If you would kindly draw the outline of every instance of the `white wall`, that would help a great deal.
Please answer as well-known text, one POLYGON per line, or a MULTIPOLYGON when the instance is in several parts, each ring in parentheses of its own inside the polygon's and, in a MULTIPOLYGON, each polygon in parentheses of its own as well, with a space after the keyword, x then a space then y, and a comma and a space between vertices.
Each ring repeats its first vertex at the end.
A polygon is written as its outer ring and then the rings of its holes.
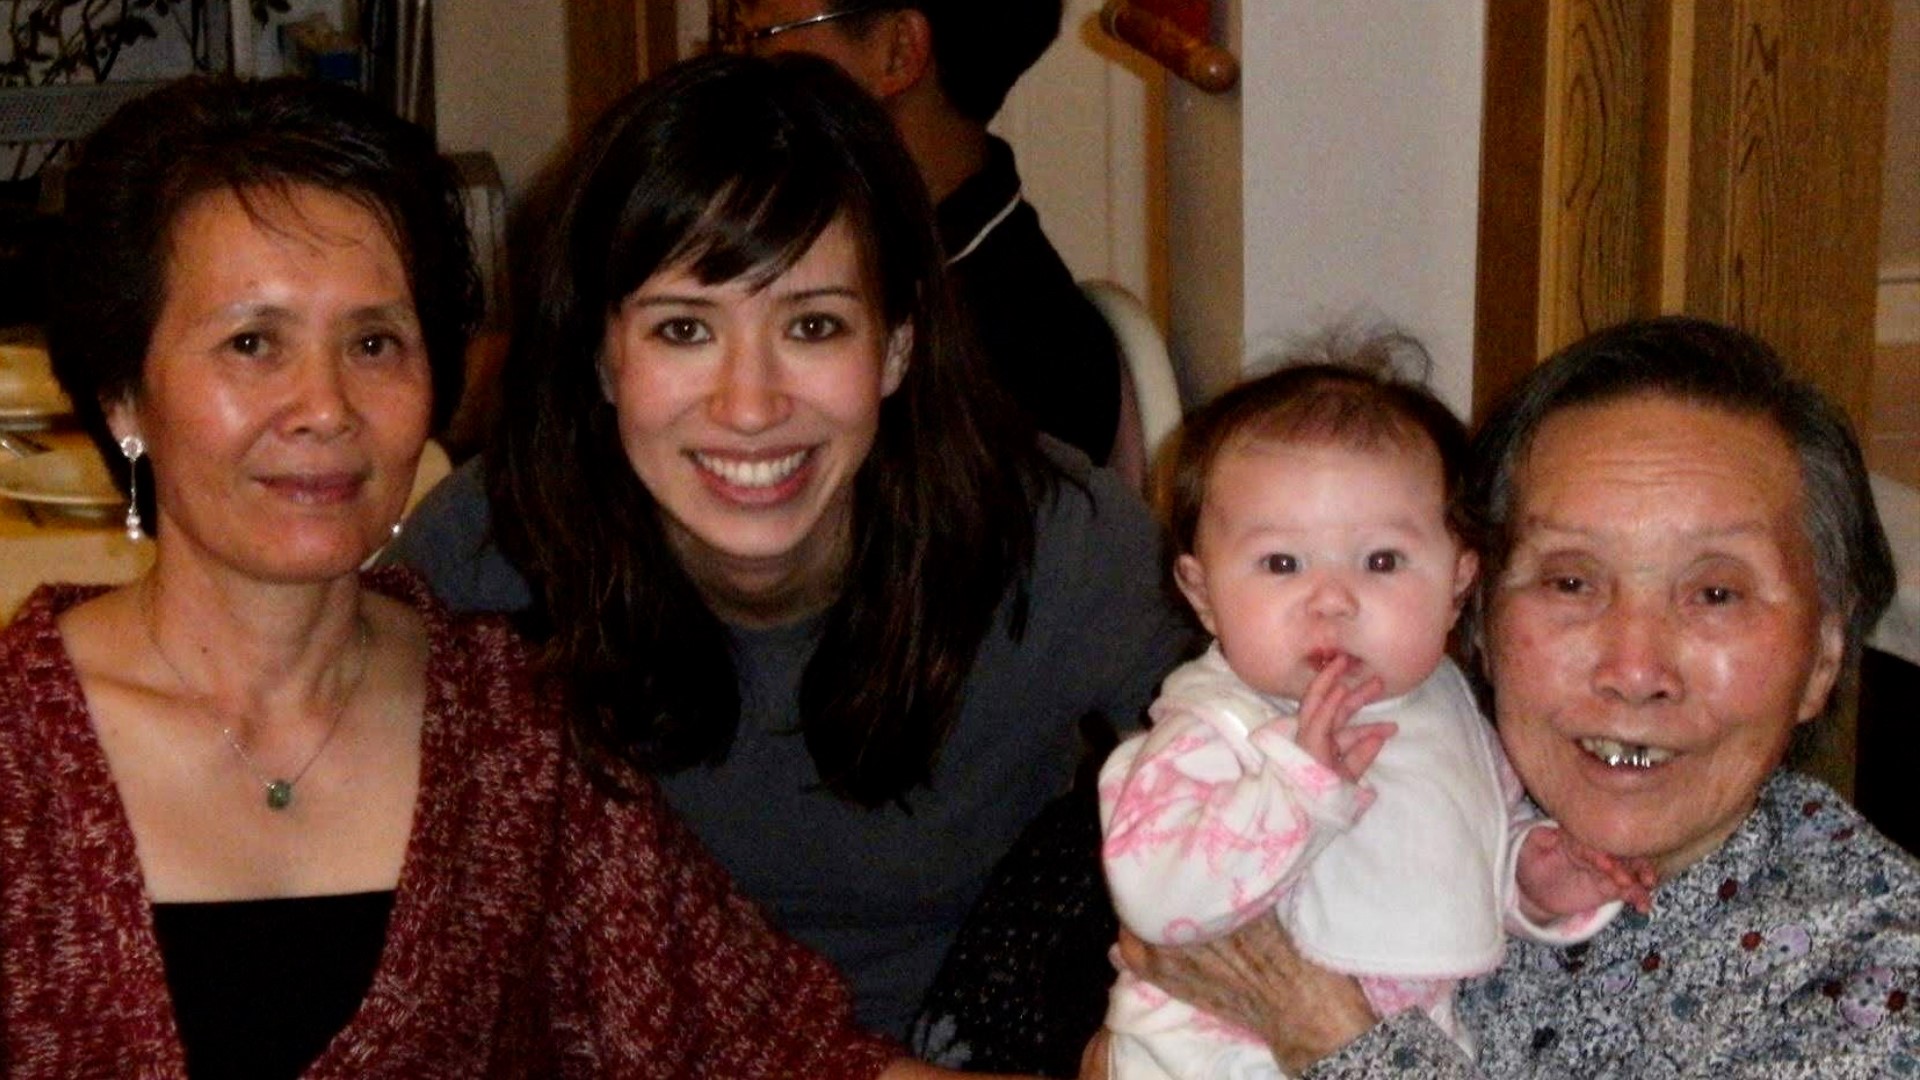
MULTIPOLYGON (((1179 367, 1183 399, 1192 405, 1236 380, 1245 363, 1245 321, 1249 298, 1245 277, 1243 122, 1242 88, 1220 95, 1207 94, 1177 79, 1168 79, 1166 96, 1168 340, 1179 367)), ((1213 40, 1239 56, 1243 54, 1238 0, 1216 4, 1213 40)))
POLYGON ((1124 48, 1104 37, 1094 23, 1103 0, 1067 0, 1059 39, 1017 84, 991 128, 1014 146, 1025 197, 1037 210, 1044 229, 1077 279, 1102 278, 1120 283, 1144 299, 1150 296, 1148 221, 1148 102, 1159 81, 1148 64, 1146 72, 1114 62, 1114 54, 1130 60, 1124 48))
POLYGON ((565 142, 567 125, 565 13, 560 0, 449 0, 434 5, 437 133, 446 151, 486 150, 494 155, 511 198, 517 198, 536 169, 565 142))
POLYGON ((1347 317, 1390 320, 1422 339, 1435 358, 1434 387, 1463 414, 1470 403, 1485 3, 1478 0, 1226 0, 1219 15, 1244 67, 1237 100, 1205 101, 1188 92, 1168 95, 1172 304, 1176 348, 1197 368, 1190 382, 1214 392, 1234 374, 1232 353, 1242 366, 1287 340, 1347 317), (1215 230, 1232 216, 1216 204, 1221 192, 1182 193, 1185 183, 1214 184, 1238 171, 1241 228, 1238 248, 1215 230), (1217 291, 1228 278, 1213 261, 1238 257, 1241 264, 1239 325, 1228 324, 1232 306, 1218 295, 1192 296, 1194 290, 1217 291), (1220 138, 1237 105, 1238 139, 1220 138))

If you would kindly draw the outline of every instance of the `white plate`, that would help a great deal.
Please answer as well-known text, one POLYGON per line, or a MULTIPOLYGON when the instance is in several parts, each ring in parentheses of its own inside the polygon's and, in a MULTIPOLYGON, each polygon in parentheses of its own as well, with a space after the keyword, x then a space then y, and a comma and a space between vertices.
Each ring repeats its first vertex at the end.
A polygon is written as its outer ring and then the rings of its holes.
POLYGON ((43 423, 72 413, 71 404, 53 376, 49 357, 44 347, 31 343, 0 341, 0 423, 14 424, 43 423))
POLYGON ((24 503, 49 505, 78 510, 107 510, 124 504, 124 499, 95 450, 89 446, 62 448, 22 458, 0 462, 0 495, 24 503))

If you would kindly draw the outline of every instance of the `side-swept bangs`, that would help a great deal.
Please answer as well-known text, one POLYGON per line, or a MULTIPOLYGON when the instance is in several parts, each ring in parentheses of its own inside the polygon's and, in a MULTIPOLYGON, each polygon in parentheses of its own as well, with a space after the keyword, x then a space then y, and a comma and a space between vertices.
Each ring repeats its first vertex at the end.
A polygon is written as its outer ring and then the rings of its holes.
POLYGON ((570 255, 583 312, 606 313, 663 268, 686 267, 705 285, 745 279, 758 289, 797 263, 832 222, 844 215, 863 244, 860 257, 890 325, 912 319, 923 286, 912 269, 939 257, 931 251, 926 207, 888 207, 874 192, 918 187, 918 175, 881 109, 824 60, 794 57, 760 71, 730 71, 724 82, 710 69, 690 68, 674 83, 610 117, 600 133, 602 160, 577 200, 570 255))
POLYGON ((574 702, 575 740, 596 776, 618 789, 631 771, 668 772, 727 758, 741 713, 731 636, 682 567, 653 496, 629 465, 600 367, 609 321, 625 298, 662 270, 685 268, 706 285, 743 281, 764 288, 800 260, 832 222, 844 219, 858 247, 861 271, 888 329, 912 328, 902 383, 881 402, 875 443, 852 479, 852 549, 839 596, 827 610, 799 690, 799 726, 826 788, 870 807, 930 782, 934 762, 959 709, 964 681, 1005 597, 1019 633, 1034 542, 1034 508, 1057 477, 1022 416, 1002 397, 953 305, 926 187, 884 109, 830 61, 804 55, 697 57, 656 76, 613 107, 559 173, 502 377, 508 408, 486 458, 495 540, 533 586, 536 604, 524 623, 574 702))

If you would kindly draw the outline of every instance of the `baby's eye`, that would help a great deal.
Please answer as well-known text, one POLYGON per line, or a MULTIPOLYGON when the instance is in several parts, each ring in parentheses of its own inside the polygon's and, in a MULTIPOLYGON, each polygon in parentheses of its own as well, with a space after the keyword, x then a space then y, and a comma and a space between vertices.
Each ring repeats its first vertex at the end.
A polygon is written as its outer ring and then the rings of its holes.
POLYGON ((1262 557, 1260 561, 1260 567, 1265 572, 1278 575, 1297 573, 1299 567, 1297 559, 1293 555, 1282 553, 1270 553, 1262 557))
POLYGON ((1399 569, 1403 566, 1405 559, 1404 555, 1396 551, 1387 550, 1373 552, 1368 555, 1366 561, 1366 567, 1369 572, 1378 573, 1391 573, 1399 569))
POLYGON ((800 341, 822 341, 837 337, 846 331, 846 323, 837 316, 824 313, 808 313, 800 316, 794 320, 789 329, 790 336, 800 341))
POLYGON ((656 326, 653 332, 655 336, 671 344, 688 345, 705 343, 711 339, 711 333, 702 321, 689 317, 677 317, 664 320, 656 326))

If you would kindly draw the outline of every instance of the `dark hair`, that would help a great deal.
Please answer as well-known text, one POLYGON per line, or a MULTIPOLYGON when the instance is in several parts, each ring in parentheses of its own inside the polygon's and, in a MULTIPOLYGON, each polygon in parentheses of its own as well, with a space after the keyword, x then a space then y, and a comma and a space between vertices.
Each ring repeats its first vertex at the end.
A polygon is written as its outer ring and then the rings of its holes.
POLYGON ((1284 442, 1346 445, 1364 449, 1388 446, 1411 448, 1430 443, 1437 453, 1443 476, 1447 526, 1464 545, 1477 547, 1463 497, 1467 439, 1465 425, 1425 385, 1402 374, 1399 369, 1412 365, 1412 378, 1423 378, 1429 362, 1424 348, 1411 336, 1391 331, 1362 336, 1338 329, 1277 359, 1277 368, 1232 388, 1187 418, 1178 440, 1169 489, 1169 523, 1177 552, 1193 552, 1212 467, 1221 454, 1244 439, 1269 439, 1284 442))
POLYGON ((344 196, 367 208, 387 230, 405 269, 431 369, 436 427, 450 415, 461 393, 467 338, 480 313, 480 295, 456 173, 426 132, 350 88, 292 78, 250 82, 220 77, 192 77, 169 84, 123 106, 85 142, 65 180, 63 222, 49 256, 48 338, 56 375, 95 439, 107 440, 103 404, 140 393, 145 357, 167 293, 166 268, 175 224, 188 204, 210 192, 231 191, 253 211, 257 195, 310 187, 344 196))
MULTIPOLYGON (((1804 526, 1812 547, 1823 613, 1841 618, 1845 634, 1844 670, 1852 670, 1867 636, 1891 600, 1897 583, 1892 555, 1877 514, 1860 448, 1843 413, 1809 382, 1792 374, 1769 344, 1741 330, 1692 317, 1673 316, 1628 322, 1596 332, 1560 351, 1529 374, 1488 417, 1474 438, 1468 500, 1481 516, 1487 539, 1482 583, 1497 582, 1513 548, 1516 475, 1542 425, 1558 412, 1640 396, 1662 397, 1738 415, 1764 417, 1786 438, 1798 458, 1805 501, 1804 526)), ((1488 596, 1484 583, 1468 611, 1477 648, 1488 596)))
MULTIPOLYGON (((958 112, 982 125, 995 118, 1015 83, 1045 52, 1059 35, 1064 0, 834 0, 827 10, 881 11, 911 9, 921 12, 929 25, 940 89, 958 112)), ((857 16, 846 21, 849 33, 864 34, 874 22, 857 16)))
POLYGON ((621 300, 663 268, 685 264, 704 282, 769 281, 800 259, 830 222, 844 215, 854 230, 887 327, 911 326, 913 349, 901 387, 881 403, 877 440, 853 479, 852 561, 800 685, 800 727, 825 785, 845 798, 876 805, 925 782, 959 705, 960 689, 1009 585, 1023 578, 1033 550, 1032 509, 1048 471, 1029 431, 1002 400, 955 322, 932 216, 919 175, 883 111, 832 63, 796 53, 766 59, 711 55, 676 66, 633 91, 603 116, 562 172, 504 371, 508 408, 488 458, 493 519, 499 545, 530 579, 537 605, 527 628, 546 641, 545 662, 573 694, 577 741, 599 778, 618 787, 620 766, 660 772, 725 759, 738 723, 737 683, 727 628, 709 609, 668 543, 657 503, 629 465, 598 368, 606 326, 621 300))

